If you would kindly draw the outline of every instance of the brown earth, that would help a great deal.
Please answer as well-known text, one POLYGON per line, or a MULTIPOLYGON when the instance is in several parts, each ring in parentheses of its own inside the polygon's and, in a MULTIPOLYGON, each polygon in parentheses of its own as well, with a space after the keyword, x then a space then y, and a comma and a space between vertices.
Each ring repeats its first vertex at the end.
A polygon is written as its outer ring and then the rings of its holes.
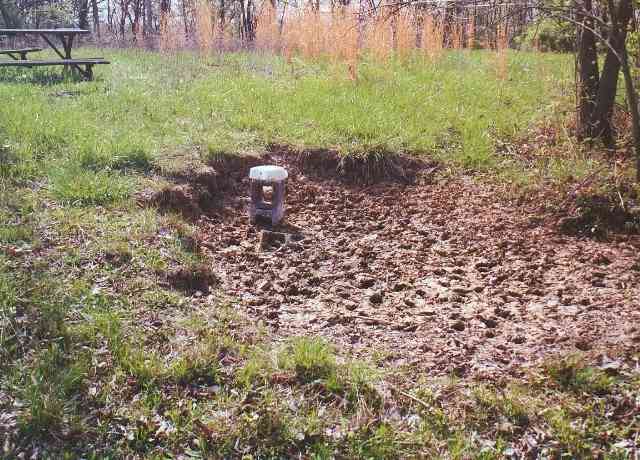
POLYGON ((551 355, 579 352, 608 353, 622 349, 640 348, 640 237, 620 236, 605 242, 560 235, 556 220, 539 212, 539 204, 511 202, 497 189, 463 177, 430 183, 428 171, 416 184, 380 183, 366 187, 349 185, 335 179, 311 177, 281 157, 264 160, 286 166, 290 172, 285 223, 272 230, 293 236, 272 235, 248 223, 248 183, 238 178, 220 208, 199 219, 201 241, 225 292, 239 299, 239 304, 252 319, 266 323, 276 336, 315 335, 326 337, 341 349, 357 356, 381 355, 392 365, 412 364, 437 374, 478 375, 514 373, 551 355))

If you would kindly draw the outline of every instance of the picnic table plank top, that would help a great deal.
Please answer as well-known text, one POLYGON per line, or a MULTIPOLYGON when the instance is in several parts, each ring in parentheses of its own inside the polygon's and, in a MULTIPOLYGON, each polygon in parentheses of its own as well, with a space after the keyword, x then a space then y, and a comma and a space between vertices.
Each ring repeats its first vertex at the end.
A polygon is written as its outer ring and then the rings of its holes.
POLYGON ((89 30, 84 29, 70 28, 56 28, 54 29, 0 29, 0 35, 25 34, 57 34, 61 35, 78 34, 88 34, 89 30))

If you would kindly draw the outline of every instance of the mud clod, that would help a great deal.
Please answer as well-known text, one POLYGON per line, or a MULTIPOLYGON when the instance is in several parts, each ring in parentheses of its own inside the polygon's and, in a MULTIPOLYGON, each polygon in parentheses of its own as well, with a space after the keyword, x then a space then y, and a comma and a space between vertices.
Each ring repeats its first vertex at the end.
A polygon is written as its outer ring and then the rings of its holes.
POLYGON ((150 202, 156 205, 163 211, 173 211, 178 212, 187 217, 193 217, 203 213, 198 203, 198 199, 192 187, 188 185, 176 185, 174 186, 169 186, 157 192, 151 197, 150 202))
POLYGON ((186 293, 192 295, 199 291, 204 294, 208 294, 211 286, 217 284, 218 280, 216 276, 212 271, 211 267, 205 264, 202 264, 191 267, 180 267, 170 271, 167 275, 167 280, 171 287, 186 293))
POLYGON ((209 166, 202 166, 194 171, 194 182, 206 188, 210 194, 217 194, 219 187, 219 181, 220 181, 218 172, 213 168, 209 166))

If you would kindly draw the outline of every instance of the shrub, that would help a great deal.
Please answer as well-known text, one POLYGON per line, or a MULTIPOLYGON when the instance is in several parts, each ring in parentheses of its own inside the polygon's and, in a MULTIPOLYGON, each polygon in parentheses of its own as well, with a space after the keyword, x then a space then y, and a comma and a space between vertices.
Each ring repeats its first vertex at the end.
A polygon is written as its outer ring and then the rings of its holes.
POLYGON ((524 49, 537 49, 541 51, 568 52, 573 52, 576 48, 576 41, 575 26, 567 21, 554 20, 547 18, 529 26, 515 41, 517 45, 524 49))

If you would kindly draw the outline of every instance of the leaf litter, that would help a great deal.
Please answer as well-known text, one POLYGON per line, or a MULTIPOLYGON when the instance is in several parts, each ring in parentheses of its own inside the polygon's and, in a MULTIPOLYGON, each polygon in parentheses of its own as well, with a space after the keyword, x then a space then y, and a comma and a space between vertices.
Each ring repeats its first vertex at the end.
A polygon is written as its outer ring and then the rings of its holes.
POLYGON ((562 235, 553 216, 540 216, 540 203, 512 201, 495 186, 479 184, 466 177, 439 179, 431 174, 410 184, 387 181, 365 186, 350 184, 336 177, 318 177, 286 157, 271 156, 265 159, 289 168, 285 220, 277 227, 251 225, 247 214, 248 184, 243 175, 234 175, 235 185, 225 195, 221 206, 199 218, 199 240, 208 254, 223 291, 239 299, 241 308, 254 320, 267 324, 276 336, 316 335, 325 337, 355 357, 369 357, 374 353, 384 355, 389 366, 412 365, 436 374, 484 376, 502 374, 518 375, 523 369, 558 354, 636 348, 640 345, 639 273, 637 269, 640 240, 637 235, 619 235, 607 242, 562 235))

